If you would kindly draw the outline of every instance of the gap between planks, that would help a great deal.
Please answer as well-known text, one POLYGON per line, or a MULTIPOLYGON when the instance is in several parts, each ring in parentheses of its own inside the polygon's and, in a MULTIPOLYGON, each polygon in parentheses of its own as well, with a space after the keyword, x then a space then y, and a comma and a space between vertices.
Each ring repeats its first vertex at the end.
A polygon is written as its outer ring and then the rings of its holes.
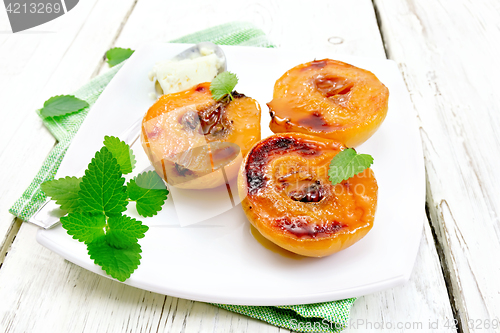
POLYGON ((381 38, 384 52, 387 59, 391 59, 389 52, 389 48, 387 47, 382 27, 382 20, 377 6, 375 2, 375 0, 371 0, 377 24, 381 38))
POLYGON ((9 230, 8 229, 7 235, 4 241, 4 242, 0 248, 0 270, 2 266, 5 258, 6 257, 11 246, 14 241, 23 221, 20 219, 16 217, 14 217, 9 230))
POLYGON ((451 308, 456 325, 457 331, 459 333, 463 333, 464 331, 460 320, 459 319, 459 312, 454 298, 452 281, 450 271, 446 261, 444 251, 442 246, 438 238, 434 227, 432 221, 431 213, 429 207, 429 202, 432 202, 430 193, 428 193, 427 196, 425 209, 428 223, 429 223, 437 253, 440 261, 442 272, 447 290, 451 308))
MULTIPOLYGON (((14 217, 10 227, 4 240, 3 244, 0 244, 0 268, 1 270, 5 257, 7 256, 8 252, 18 233, 23 222, 20 218, 14 217)), ((123 29, 134 9, 138 1, 139 0, 135 0, 125 15, 117 30, 115 35, 112 40, 108 48, 111 48, 119 37, 123 29)), ((103 65, 106 60, 106 56, 104 53, 103 57, 96 66, 96 67, 91 76, 92 79, 98 74, 103 65)), ((76 39, 79 34, 75 34, 74 39, 76 39)))
MULTIPOLYGON (((119 37, 122 31, 130 16, 135 8, 138 1, 139 0, 135 0, 126 14, 123 19, 118 29, 108 48, 108 50, 113 47, 116 41, 119 37)), ((106 61, 106 53, 105 53, 102 58, 100 62, 99 62, 91 76, 91 78, 93 78, 98 75, 100 70, 106 61)))
MULTIPOLYGON (((442 273, 447 290, 447 292, 455 323, 457 323, 456 328, 458 333, 462 333, 464 332, 462 327, 456 302, 455 302, 453 286, 451 278, 450 270, 447 264, 442 244, 437 237, 435 228, 433 224, 429 207, 429 203, 432 204, 432 194, 430 193, 429 184, 427 183, 426 199, 425 212, 426 210, 427 223, 429 224, 440 263, 442 273)), ((390 46, 384 37, 383 23, 375 0, 371 0, 374 10, 382 41, 385 54, 388 59, 392 59, 391 54, 390 46)), ((408 90, 408 86, 403 74, 403 78, 408 90)))

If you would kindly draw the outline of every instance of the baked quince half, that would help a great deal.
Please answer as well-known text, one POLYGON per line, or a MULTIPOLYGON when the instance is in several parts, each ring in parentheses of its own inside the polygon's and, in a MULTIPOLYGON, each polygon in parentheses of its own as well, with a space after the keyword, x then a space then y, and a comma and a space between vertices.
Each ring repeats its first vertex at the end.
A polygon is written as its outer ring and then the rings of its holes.
POLYGON ((237 93, 232 92, 232 99, 227 98, 221 101, 214 101, 210 89, 210 83, 206 82, 180 92, 164 95, 148 110, 142 121, 141 141, 144 149, 150 161, 159 175, 168 183, 179 188, 190 189, 205 189, 212 188, 222 185, 232 178, 236 177, 241 162, 253 144, 260 140, 260 120, 261 112, 259 104, 253 99, 237 93))
POLYGON ((387 115, 389 91, 372 72, 345 63, 329 59, 324 59, 301 64, 291 69, 276 81, 272 101, 268 103, 271 117, 270 128, 274 133, 289 132, 298 132, 317 136, 341 142, 349 147, 355 147, 367 140, 380 126, 387 115))
POLYGON ((329 180, 328 171, 330 162, 334 156, 345 148, 343 144, 327 139, 299 133, 282 133, 273 135, 256 144, 244 159, 238 177, 238 189, 243 208, 251 224, 266 238, 285 249, 304 256, 317 257, 327 256, 351 246, 366 235, 372 227, 376 210, 378 186, 372 170, 368 169, 334 186, 329 180))

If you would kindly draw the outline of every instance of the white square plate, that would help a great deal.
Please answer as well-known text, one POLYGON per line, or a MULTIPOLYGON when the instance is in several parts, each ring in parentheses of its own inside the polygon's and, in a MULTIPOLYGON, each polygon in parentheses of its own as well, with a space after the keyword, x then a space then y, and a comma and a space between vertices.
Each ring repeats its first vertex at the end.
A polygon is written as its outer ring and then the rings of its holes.
MULTIPOLYGON (((378 131, 358 151, 371 154, 375 160, 373 167, 379 186, 378 208, 373 228, 366 237, 346 250, 324 258, 305 258, 298 260, 280 255, 265 248, 252 236, 248 222, 240 206, 232 207, 225 192, 219 193, 217 197, 202 191, 183 192, 172 189, 164 208, 156 217, 140 218, 132 206, 127 213, 151 227, 140 243, 143 251, 141 265, 125 283, 140 288, 168 295, 200 301, 244 305, 287 305, 323 302, 359 296, 402 284, 409 279, 418 249, 424 216, 425 182, 422 149, 414 111, 402 77, 395 63, 388 60, 348 57, 335 57, 327 53, 290 52, 286 50, 230 46, 223 46, 228 62, 228 69, 240 76, 237 90, 258 100, 262 108, 262 138, 272 134, 268 126, 270 119, 266 105, 272 98, 274 83, 284 72, 298 64, 317 59, 332 57, 372 71, 389 89, 390 95, 388 116, 378 131), (176 212, 173 201, 178 206, 191 208, 176 212), (192 220, 200 217, 209 218, 204 221, 192 220), (185 214, 193 211, 191 217, 185 214)), ((63 161, 56 178, 79 173, 101 147, 105 135, 119 136, 145 113, 153 103, 149 96, 153 89, 147 75, 157 61, 170 58, 190 46, 185 44, 149 44, 136 51, 102 93, 76 136, 63 161)), ((40 230, 37 235, 38 242, 72 262, 95 273, 108 277, 101 268, 93 263, 87 254, 85 245, 73 239, 59 226, 49 230, 40 230)), ((147 167, 149 163, 139 143, 133 147, 138 163, 135 174, 147 167)))

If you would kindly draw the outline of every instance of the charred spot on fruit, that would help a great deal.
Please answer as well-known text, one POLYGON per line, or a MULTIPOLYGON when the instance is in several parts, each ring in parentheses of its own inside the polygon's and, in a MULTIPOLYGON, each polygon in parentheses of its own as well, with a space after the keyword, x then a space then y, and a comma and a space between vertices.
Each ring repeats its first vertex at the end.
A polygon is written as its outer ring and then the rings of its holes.
POLYGON ((319 149, 314 144, 301 141, 294 138, 282 137, 277 136, 263 141, 252 150, 248 159, 247 167, 252 166, 259 165, 263 166, 273 155, 281 155, 287 152, 290 153, 295 152, 304 155, 319 155, 320 153, 319 149))
POLYGON ((246 97, 246 95, 239 93, 235 90, 223 96, 221 99, 217 100, 217 102, 226 103, 230 103, 232 100, 246 97))
POLYGON ((313 60, 309 65, 302 68, 302 69, 300 70, 305 71, 313 69, 320 69, 324 68, 327 64, 327 61, 323 60, 313 60))
POLYGON ((316 111, 315 111, 310 114, 304 118, 303 118, 298 121, 299 125, 299 126, 306 127, 310 128, 315 131, 325 131, 327 132, 332 130, 333 129, 326 121, 323 117, 320 112, 316 111))
POLYGON ((265 178, 262 172, 258 170, 247 170, 246 176, 247 180, 248 195, 249 194, 254 195, 260 189, 264 187, 266 183, 265 178))
POLYGON ((230 127, 231 123, 226 116, 226 109, 229 102, 222 101, 224 102, 218 102, 214 104, 203 110, 199 111, 199 118, 201 125, 202 131, 204 135, 212 135, 218 137, 224 136, 230 127))
POLYGON ((238 98, 242 98, 246 97, 246 95, 241 93, 238 93, 235 89, 231 94, 234 99, 238 98))
POLYGON ((318 75, 313 79, 313 83, 316 89, 323 94, 327 98, 333 97, 339 95, 345 95, 350 92, 354 85, 350 80, 341 77, 328 75, 318 75))
POLYGON ((184 166, 177 164, 179 163, 175 163, 175 168, 177 172, 178 172, 180 176, 186 176, 194 174, 192 173, 194 172, 184 166))
POLYGON ((249 154, 245 168, 245 173, 246 175, 249 194, 253 194, 255 193, 266 184, 264 176, 264 167, 273 156, 278 155, 282 155, 286 153, 297 153, 304 156, 317 156, 321 154, 320 149, 313 144, 294 138, 276 136, 263 141, 255 147, 252 150, 249 154))
POLYGON ((344 227, 340 222, 336 221, 326 222, 319 224, 312 222, 309 217, 284 217, 275 219, 274 224, 281 229, 290 233, 300 238, 313 238, 326 237, 338 232, 344 227))
POLYGON ((200 119, 197 112, 193 111, 188 111, 180 118, 179 122, 183 125, 185 129, 195 130, 200 124, 200 119))
POLYGON ((299 142, 295 139, 289 138, 277 138, 279 139, 275 140, 274 145, 278 148, 282 150, 284 149, 288 149, 297 144, 299 142))
POLYGON ((307 203, 315 203, 319 202, 323 199, 325 195, 324 190, 322 186, 317 182, 313 184, 299 189, 294 191, 291 191, 288 195, 292 200, 307 203))

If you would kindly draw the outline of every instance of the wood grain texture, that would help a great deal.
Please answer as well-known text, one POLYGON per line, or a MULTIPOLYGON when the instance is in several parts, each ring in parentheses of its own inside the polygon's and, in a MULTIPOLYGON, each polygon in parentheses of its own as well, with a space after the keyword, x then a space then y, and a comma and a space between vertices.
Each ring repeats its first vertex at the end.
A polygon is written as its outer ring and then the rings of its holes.
POLYGON ((447 300, 446 286, 442 275, 440 263, 437 257, 434 241, 429 224, 425 223, 418 256, 411 278, 404 286, 365 296, 357 300, 354 304, 351 317, 351 328, 344 332, 382 331, 387 332, 457 332, 451 327, 445 323, 453 324, 453 315, 450 305, 447 300), (375 326, 378 324, 383 326, 375 326))
POLYGON ((460 321, 460 330, 465 332, 500 331, 484 326, 487 320, 499 320, 500 311, 500 261, 496 259, 500 249, 500 205, 500 175, 495 171, 500 155, 500 103, 498 78, 500 71, 498 56, 500 49, 500 32, 498 28, 500 5, 499 1, 436 1, 432 3, 409 0, 405 1, 380 1, 376 2, 382 22, 382 29, 390 58, 398 62, 403 73, 420 121, 428 181, 428 204, 433 226, 442 251, 456 310, 460 321))
MULTIPOLYGON (((13 332, 262 332, 289 332, 270 325, 205 304, 151 293, 124 285, 83 270, 37 244, 35 240, 36 226, 23 224, 0 271, 0 331, 13 332)), ((240 5, 230 1, 183 1, 170 2, 152 0, 137 2, 129 17, 126 7, 120 13, 121 21, 114 29, 124 22, 123 28, 115 43, 99 44, 90 56, 84 48, 67 59, 69 53, 59 55, 59 61, 66 63, 65 72, 53 68, 46 73, 54 73, 54 79, 50 78, 51 86, 38 96, 39 103, 52 94, 70 91, 82 83, 96 71, 96 66, 106 70, 98 56, 114 45, 134 48, 146 41, 167 41, 207 27, 234 20, 248 21, 258 25, 278 46, 304 48, 341 54, 376 57, 383 58, 385 54, 371 2, 367 0, 343 1, 319 1, 312 6, 304 3, 255 0, 240 5), (71 77, 72 66, 75 62, 84 67, 76 77, 71 77)), ((430 229, 426 226, 415 268, 410 281, 404 286, 360 298, 353 307, 352 321, 363 320, 367 323, 393 323, 422 322, 425 331, 428 322, 453 317, 430 229)), ((17 162, 10 158, 6 163, 14 170, 20 168, 33 174, 2 179, 0 190, 8 189, 1 197, 15 198, 28 184, 53 142, 34 113, 30 113, 37 104, 23 106, 23 114, 12 118, 12 123, 17 129, 25 125, 30 134, 31 139, 12 140, 8 156, 21 156, 17 162), (40 155, 32 159, 31 166, 23 166, 22 160, 35 153, 40 155), (46 136, 46 142, 38 143, 40 136, 46 136), (43 152, 33 152, 37 149, 47 149, 43 152)), ((83 46, 92 44, 102 31, 98 21, 88 25, 88 34, 78 34, 74 39, 83 46)), ((35 50, 27 61, 43 61, 44 55, 35 50)), ((109 9, 91 9, 88 15, 109 15, 109 9)), ((384 331, 393 332, 407 331, 395 327, 384 331)), ((348 331, 368 331, 361 326, 348 331)), ((19 85, 8 89, 16 93, 19 85)), ((47 78, 38 85, 47 84, 47 78)), ((6 220, 2 216, 0 227, 6 220)), ((21 133, 13 130, 12 135, 21 133)))

